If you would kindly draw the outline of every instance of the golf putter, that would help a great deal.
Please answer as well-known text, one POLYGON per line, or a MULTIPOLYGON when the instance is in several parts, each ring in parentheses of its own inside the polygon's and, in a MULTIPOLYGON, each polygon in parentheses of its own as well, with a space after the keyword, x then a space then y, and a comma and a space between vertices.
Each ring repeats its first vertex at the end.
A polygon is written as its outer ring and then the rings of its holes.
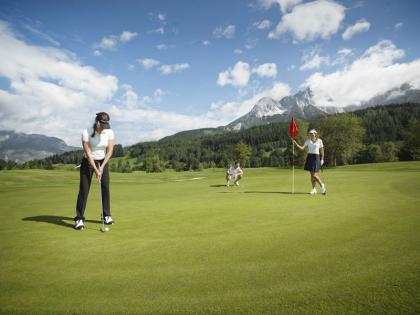
POLYGON ((104 233, 109 231, 109 228, 107 227, 105 227, 104 221, 103 204, 102 197, 101 180, 98 180, 99 186, 100 195, 101 205, 101 220, 102 228, 101 226, 100 231, 104 233))

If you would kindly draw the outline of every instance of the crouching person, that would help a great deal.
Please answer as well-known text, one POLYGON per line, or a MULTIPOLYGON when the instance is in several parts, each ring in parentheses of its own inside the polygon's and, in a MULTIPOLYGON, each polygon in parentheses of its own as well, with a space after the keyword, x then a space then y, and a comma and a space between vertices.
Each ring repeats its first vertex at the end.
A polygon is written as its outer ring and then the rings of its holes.
POLYGON ((232 164, 228 170, 227 169, 226 176, 226 182, 227 180, 226 186, 229 187, 230 185, 230 180, 232 179, 234 180, 234 184, 235 186, 239 186, 239 180, 241 180, 243 176, 244 173, 240 165, 240 161, 239 160, 235 160, 235 165, 232 166, 232 164))

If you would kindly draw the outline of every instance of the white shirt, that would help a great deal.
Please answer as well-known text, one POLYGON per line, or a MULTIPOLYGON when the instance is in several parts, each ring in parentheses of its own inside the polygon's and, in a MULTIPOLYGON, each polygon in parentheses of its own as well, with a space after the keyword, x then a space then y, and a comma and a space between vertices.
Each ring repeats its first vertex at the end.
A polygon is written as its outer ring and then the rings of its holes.
MULTIPOLYGON (((108 146, 109 140, 114 140, 114 132, 110 129, 105 129, 99 134, 95 133, 94 137, 91 137, 91 132, 93 131, 88 132, 88 129, 84 129, 82 135, 82 142, 88 142, 92 152, 93 160, 101 160, 105 158, 106 150, 108 146)), ((83 155, 87 158, 86 154, 83 155)))
POLYGON ((319 150, 324 147, 321 139, 318 139, 314 142, 313 142, 309 139, 305 141, 304 146, 304 147, 308 147, 309 151, 308 153, 311 154, 318 154, 319 156, 319 150))
POLYGON ((242 168, 241 170, 240 166, 236 167, 234 166, 230 166, 229 170, 228 168, 228 172, 230 175, 234 175, 234 176, 242 174, 242 168))

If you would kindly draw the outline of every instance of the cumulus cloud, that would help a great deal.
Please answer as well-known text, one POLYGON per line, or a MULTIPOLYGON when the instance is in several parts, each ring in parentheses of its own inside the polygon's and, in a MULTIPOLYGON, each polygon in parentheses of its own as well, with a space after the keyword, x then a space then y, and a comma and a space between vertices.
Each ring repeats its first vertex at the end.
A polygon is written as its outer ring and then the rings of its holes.
POLYGON ((6 129, 29 133, 37 133, 59 137, 71 144, 75 144, 81 129, 91 123, 89 118, 86 122, 87 117, 92 117, 92 113, 101 109, 101 105, 111 99, 118 88, 118 81, 116 77, 102 74, 92 67, 82 65, 72 53, 56 48, 31 45, 23 41, 13 31, 7 23, 0 20, 0 76, 7 79, 10 83, 8 89, 0 89, 0 129, 6 129))
POLYGON ((122 43, 126 43, 130 41, 139 34, 135 33, 137 32, 123 31, 120 36, 119 39, 122 43))
POLYGON ((328 56, 321 56, 318 48, 315 48, 303 54, 302 58, 303 64, 298 68, 302 71, 307 70, 318 69, 324 64, 330 64, 330 57, 328 56))
POLYGON ((208 127, 217 127, 229 123, 250 111, 255 104, 263 97, 270 97, 277 100, 290 94, 290 89, 288 85, 277 81, 272 87, 244 100, 237 101, 219 102, 211 104, 209 111, 203 114, 195 116, 186 115, 170 112, 160 111, 156 109, 144 108, 137 107, 132 109, 128 108, 124 102, 120 104, 113 105, 110 109, 110 113, 114 121, 117 121, 119 125, 118 135, 124 139, 130 139, 130 143, 145 141, 156 140, 173 134, 180 131, 208 127), (133 126, 137 126, 138 121, 142 121, 141 128, 141 132, 133 132, 133 126))
POLYGON ((159 65, 160 63, 161 62, 152 58, 146 58, 144 59, 137 59, 137 62, 141 65, 142 65, 144 69, 148 70, 153 68, 159 65))
POLYGON ((225 28, 224 28, 220 26, 216 28, 213 32, 213 36, 216 38, 223 38, 230 39, 234 37, 235 36, 236 26, 234 25, 229 25, 225 28))
POLYGON ((233 68, 229 68, 225 71, 218 74, 217 84, 221 86, 232 85, 236 87, 242 87, 247 85, 251 74, 249 64, 245 62, 238 61, 233 68))
POLYGON ((283 15, 281 20, 276 29, 270 32, 268 37, 272 39, 279 39, 283 33, 290 33, 296 41, 312 41, 318 38, 327 39, 337 32, 345 16, 345 7, 333 1, 327 0, 317 0, 295 6, 291 12, 283 15))
POLYGON ((342 37, 345 40, 350 40, 355 34, 368 31, 370 27, 370 23, 364 19, 360 19, 362 20, 357 21, 354 25, 347 27, 345 31, 343 32, 342 37))
POLYGON ((123 43, 124 44, 130 41, 138 35, 136 32, 124 31, 119 35, 112 35, 104 36, 99 43, 94 44, 94 48, 99 49, 110 50, 114 50, 118 47, 119 43, 123 43))
POLYGON ((252 69, 252 73, 254 73, 261 77, 275 78, 277 75, 277 65, 274 63, 264 63, 266 64, 262 64, 257 67, 255 67, 252 69))
POLYGON ((158 70, 162 75, 168 75, 174 73, 182 72, 182 71, 190 68, 190 65, 187 63, 183 63, 179 64, 165 64, 159 67, 158 70))
POLYGON ((257 4, 264 9, 268 9, 275 5, 279 5, 281 10, 282 14, 284 14, 293 8, 293 7, 302 2, 302 0, 257 0, 257 4))
POLYGON ((258 29, 262 30, 267 29, 271 27, 272 23, 270 20, 263 20, 261 21, 255 22, 253 25, 258 29))
POLYGON ((415 88, 420 88, 420 59, 405 63, 399 63, 396 61, 405 56, 404 50, 398 49, 392 41, 387 40, 383 40, 368 49, 357 59, 350 65, 340 70, 330 74, 316 73, 311 76, 305 81, 304 86, 310 87, 314 92, 316 104, 326 106, 330 105, 339 106, 344 106, 353 104, 357 105, 389 90, 400 86, 404 83, 408 83, 415 88))

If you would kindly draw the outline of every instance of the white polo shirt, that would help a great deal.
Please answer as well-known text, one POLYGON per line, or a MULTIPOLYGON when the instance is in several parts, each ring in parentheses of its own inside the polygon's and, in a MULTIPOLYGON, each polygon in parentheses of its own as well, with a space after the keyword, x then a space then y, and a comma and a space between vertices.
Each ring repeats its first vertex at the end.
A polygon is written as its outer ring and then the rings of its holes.
POLYGON ((233 165, 234 166, 230 166, 230 168, 228 170, 228 174, 231 175, 236 176, 242 174, 242 170, 239 165, 238 167, 237 167, 233 165))
MULTIPOLYGON (((108 145, 109 140, 114 140, 114 133, 112 129, 105 129, 99 134, 95 133, 94 137, 91 137, 92 130, 88 133, 88 129, 84 129, 82 135, 82 142, 88 142, 92 152, 93 160, 101 160, 105 158, 106 152, 108 145)), ((86 154, 83 155, 87 158, 86 154)))
POLYGON ((319 150, 324 147, 321 139, 318 139, 314 142, 313 142, 309 139, 305 141, 304 146, 304 147, 308 147, 309 151, 308 153, 311 154, 318 154, 319 156, 319 150))

